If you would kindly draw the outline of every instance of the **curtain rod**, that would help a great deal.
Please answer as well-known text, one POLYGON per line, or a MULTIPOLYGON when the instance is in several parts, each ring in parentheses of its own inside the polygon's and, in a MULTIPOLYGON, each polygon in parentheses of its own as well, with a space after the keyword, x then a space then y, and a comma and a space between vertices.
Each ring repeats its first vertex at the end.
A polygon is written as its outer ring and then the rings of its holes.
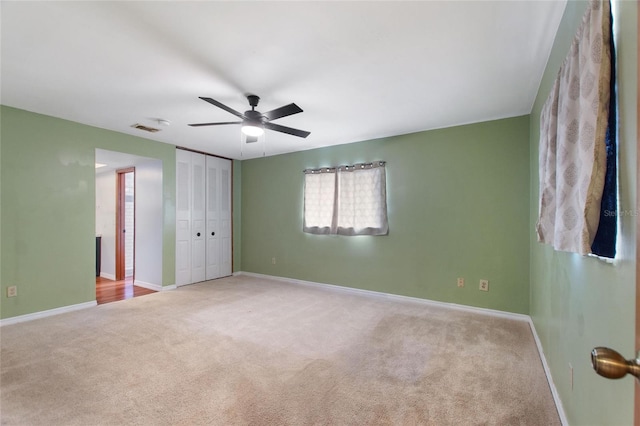
POLYGON ((352 165, 345 165, 330 167, 325 167, 313 169, 308 169, 302 170, 306 174, 324 173, 335 172, 336 170, 343 171, 352 171, 358 169, 369 169, 379 167, 383 167, 386 165, 386 161, 374 161, 376 162, 363 163, 359 163, 352 165))

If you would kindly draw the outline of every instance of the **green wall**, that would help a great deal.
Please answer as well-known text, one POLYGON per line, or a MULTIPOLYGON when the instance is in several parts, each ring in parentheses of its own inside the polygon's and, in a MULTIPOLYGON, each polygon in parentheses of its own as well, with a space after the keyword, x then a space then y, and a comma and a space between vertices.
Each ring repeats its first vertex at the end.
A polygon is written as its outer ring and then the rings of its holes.
POLYGON ((0 244, 2 269, 0 273, 1 289, 0 318, 6 318, 95 300, 95 147, 159 159, 163 162, 163 197, 164 209, 162 285, 175 284, 175 146, 2 106, 0 112, 2 122, 1 133, 1 224, 2 232, 0 244), (6 288, 12 285, 18 286, 18 297, 6 298, 6 288))
POLYGON ((611 264, 598 259, 554 251, 551 247, 537 243, 534 228, 537 217, 538 197, 538 148, 540 112, 588 3, 570 1, 567 5, 531 116, 530 133, 531 178, 530 182, 531 204, 529 230, 531 242, 531 304, 530 311, 570 425, 633 425, 633 380, 629 377, 618 381, 608 380, 595 375, 590 365, 590 350, 596 346, 608 346, 622 352, 628 359, 634 356, 635 287, 636 143, 637 9, 637 3, 630 1, 616 2, 619 9, 613 18, 619 23, 618 46, 618 74, 620 113, 620 161, 619 174, 621 211, 630 213, 622 217, 622 234, 618 260, 611 264), (574 373, 572 390, 569 363, 573 366, 574 373))
POLYGON ((529 178, 528 127, 529 120, 527 116, 399 136, 246 161, 242 165, 242 267, 244 271, 391 293, 526 314, 529 308, 528 185, 529 178), (302 232, 303 169, 364 162, 373 160, 387 160, 388 211, 390 231, 388 236, 363 236, 355 237, 310 235, 302 232), (479 279, 490 279, 490 292, 478 291, 479 279), (466 287, 457 288, 456 277, 465 277, 466 287))

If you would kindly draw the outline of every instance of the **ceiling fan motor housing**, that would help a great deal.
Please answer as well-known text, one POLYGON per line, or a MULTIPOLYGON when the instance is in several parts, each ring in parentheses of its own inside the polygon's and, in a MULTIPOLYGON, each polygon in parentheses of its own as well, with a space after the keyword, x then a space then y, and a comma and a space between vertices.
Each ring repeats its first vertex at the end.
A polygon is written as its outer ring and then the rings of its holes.
POLYGON ((263 116, 260 112, 253 110, 247 110, 249 111, 245 111, 244 115, 247 121, 251 122, 260 123, 260 124, 264 121, 264 117, 263 116))
POLYGON ((260 99, 257 95, 247 95, 247 98, 251 107, 255 108, 258 104, 260 99))

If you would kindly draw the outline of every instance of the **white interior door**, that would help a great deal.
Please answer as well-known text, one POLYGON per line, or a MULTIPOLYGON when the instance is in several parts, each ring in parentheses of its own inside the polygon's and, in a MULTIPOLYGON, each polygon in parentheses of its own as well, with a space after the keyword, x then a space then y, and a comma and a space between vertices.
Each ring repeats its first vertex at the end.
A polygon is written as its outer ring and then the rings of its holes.
POLYGON ((183 285, 191 283, 191 179, 191 153, 183 150, 176 150, 176 240, 176 285, 183 285))
POLYGON ((206 259, 206 239, 205 235, 206 231, 205 220, 206 216, 205 203, 205 187, 206 183, 205 176, 205 156, 197 153, 191 153, 192 177, 192 189, 191 220, 192 224, 191 235, 192 240, 191 251, 191 283, 200 282, 206 280, 206 269, 205 265, 206 259))
POLYGON ((230 178, 231 170, 231 160, 208 156, 206 160, 207 170, 207 195, 206 199, 207 205, 206 217, 207 221, 207 264, 206 279, 212 279, 231 275, 231 182, 230 178))

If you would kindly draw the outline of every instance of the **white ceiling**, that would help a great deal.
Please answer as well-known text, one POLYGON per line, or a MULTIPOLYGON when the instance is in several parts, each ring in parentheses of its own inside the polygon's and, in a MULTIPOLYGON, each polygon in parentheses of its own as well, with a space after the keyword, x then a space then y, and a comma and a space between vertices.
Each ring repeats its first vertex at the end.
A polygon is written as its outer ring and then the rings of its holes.
POLYGON ((237 159, 276 154, 526 114, 530 112, 566 1, 392 1, 258 2, 156 1, 122 2, 1 2, 1 104, 237 159), (258 110, 264 112, 295 101, 305 112, 274 121, 279 124, 312 132, 306 140, 267 130, 265 148, 247 145, 241 150, 239 125, 192 128, 187 123, 237 120, 232 115, 201 100, 197 96, 211 97, 241 112, 247 109, 246 93, 262 97, 258 110), (163 129, 154 135, 129 127, 136 123, 163 129), (172 121, 169 127, 158 126, 158 118, 172 121))

